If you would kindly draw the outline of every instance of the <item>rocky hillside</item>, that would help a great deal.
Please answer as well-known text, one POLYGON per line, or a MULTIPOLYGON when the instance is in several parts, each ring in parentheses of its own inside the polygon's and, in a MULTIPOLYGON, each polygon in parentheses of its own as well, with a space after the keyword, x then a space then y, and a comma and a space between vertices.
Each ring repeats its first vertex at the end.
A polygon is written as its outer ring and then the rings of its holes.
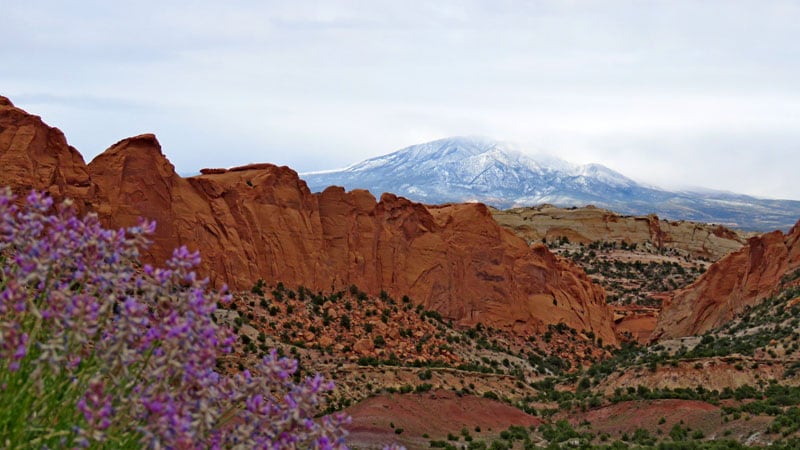
POLYGON ((674 249, 683 251, 696 258, 702 258, 715 261, 732 252, 741 248, 752 233, 746 233, 730 229, 720 225, 711 225, 696 222, 663 220, 654 215, 644 216, 623 216, 607 210, 590 206, 579 208, 560 208, 550 205, 526 208, 515 208, 507 210, 492 210, 493 217, 502 225, 513 230, 519 235, 531 242, 543 240, 554 241, 565 238, 574 243, 612 242, 642 245, 649 244, 658 249, 674 249))
POLYGON ((693 284, 675 293, 673 297, 665 302, 653 335, 653 340, 700 334, 723 325, 748 308, 755 306, 762 300, 774 294, 782 282, 789 278, 796 278, 800 269, 800 222, 787 234, 778 231, 751 238, 743 248, 731 254, 709 267, 708 271, 693 284))
POLYGON ((565 209, 543 204, 539 207, 491 211, 498 222, 530 243, 545 243, 551 251, 564 258, 571 260, 585 271, 593 281, 605 288, 607 301, 614 309, 616 333, 624 340, 632 339, 642 343, 648 342, 655 327, 663 299, 670 298, 673 291, 688 286, 715 260, 741 247, 746 240, 745 233, 720 226, 689 222, 660 220, 655 216, 622 216, 610 211, 592 207, 565 209))
POLYGON ((378 201, 366 191, 347 192, 333 187, 314 195, 292 169, 263 164, 235 168, 204 170, 202 175, 186 179, 178 176, 153 135, 143 135, 119 141, 87 166, 76 149, 69 147, 62 133, 2 99, 0 103, 0 160, 5 164, 0 181, 22 193, 31 188, 45 189, 57 198, 73 197, 81 209, 96 211, 109 226, 129 226, 144 216, 158 222, 153 245, 145 257, 157 261, 165 259, 177 245, 187 245, 203 254, 202 273, 218 286, 226 283, 235 289, 247 289, 260 279, 319 290, 331 290, 357 285, 373 296, 383 291, 398 297, 408 294, 427 307, 465 326, 481 324, 521 332, 537 331, 561 322, 574 329, 590 331, 607 343, 615 343, 611 314, 602 289, 592 283, 578 267, 553 255, 544 246, 529 247, 526 242, 496 224, 486 206, 475 204, 424 206, 387 193, 378 201))

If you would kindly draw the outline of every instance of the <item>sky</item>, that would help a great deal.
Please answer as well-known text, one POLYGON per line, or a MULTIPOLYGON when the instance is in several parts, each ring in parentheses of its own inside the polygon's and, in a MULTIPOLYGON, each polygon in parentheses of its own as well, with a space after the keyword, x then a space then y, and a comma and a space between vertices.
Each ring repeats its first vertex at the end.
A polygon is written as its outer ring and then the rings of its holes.
POLYGON ((229 167, 258 161, 290 166, 300 172, 338 168, 411 145, 454 135, 477 135, 515 143, 533 153, 549 153, 575 163, 601 163, 636 180, 664 187, 705 187, 773 198, 800 199, 800 27, 800 0, 725 0, 681 1, 611 0, 305 1, 242 0, 152 1, 0 0, 3 18, 0 28, 0 94, 62 130, 87 161, 124 137, 153 131, 179 173, 190 174, 204 167, 229 167))

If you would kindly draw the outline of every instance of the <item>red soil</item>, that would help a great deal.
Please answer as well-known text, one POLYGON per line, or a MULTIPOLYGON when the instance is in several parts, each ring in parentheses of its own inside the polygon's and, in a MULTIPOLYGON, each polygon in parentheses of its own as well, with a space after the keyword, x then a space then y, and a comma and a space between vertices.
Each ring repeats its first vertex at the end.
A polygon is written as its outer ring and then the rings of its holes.
POLYGON ((353 417, 347 444, 360 448, 381 448, 385 443, 396 442, 405 445, 408 449, 419 448, 429 448, 429 440, 445 439, 449 433, 459 435, 462 428, 466 428, 475 439, 484 439, 490 436, 495 436, 511 425, 528 426, 537 426, 543 422, 539 418, 526 414, 518 409, 498 401, 472 396, 459 396, 453 391, 437 390, 422 394, 391 394, 372 397, 346 410, 353 417), (395 429, 403 429, 402 433, 396 434, 395 429), (422 434, 427 434, 430 438, 423 438, 422 434), (481 432, 476 432, 476 427, 480 427, 481 432))

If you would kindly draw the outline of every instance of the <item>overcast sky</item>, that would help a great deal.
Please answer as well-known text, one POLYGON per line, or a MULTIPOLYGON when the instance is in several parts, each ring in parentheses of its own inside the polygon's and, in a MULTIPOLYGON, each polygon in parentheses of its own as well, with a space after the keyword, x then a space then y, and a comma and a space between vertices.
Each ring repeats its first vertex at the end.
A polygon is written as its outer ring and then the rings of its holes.
POLYGON ((667 187, 700 186, 768 197, 800 199, 800 1, 762 0, 623 1, 406 1, 268 1, 264 0, 146 1, 3 0, 0 30, 0 93, 63 131, 88 160, 121 138, 146 132, 156 132, 167 155, 181 173, 258 162, 284 163, 299 171, 336 168, 417 143, 453 135, 479 135, 517 143, 533 152, 549 152, 575 163, 599 162, 638 180, 667 187))

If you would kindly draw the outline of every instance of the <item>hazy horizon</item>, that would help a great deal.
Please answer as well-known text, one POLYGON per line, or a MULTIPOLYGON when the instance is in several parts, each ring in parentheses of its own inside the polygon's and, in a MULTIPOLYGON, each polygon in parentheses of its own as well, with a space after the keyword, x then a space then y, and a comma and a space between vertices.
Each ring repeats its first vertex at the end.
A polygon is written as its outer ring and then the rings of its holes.
POLYGON ((533 152, 548 153, 576 164, 599 163, 635 180, 668 189, 698 187, 769 198, 800 199, 795 173, 800 164, 800 27, 800 4, 792 1, 547 1, 452 1, 438 2, 268 1, 210 2, 140 1, 134 5, 92 1, 31 1, 6 4, 4 27, 0 28, 0 94, 64 132, 68 140, 89 160, 122 138, 153 131, 179 173, 193 173, 204 167, 227 167, 256 162, 272 162, 305 172, 339 168, 416 144, 450 136, 477 135, 514 143, 533 152))

